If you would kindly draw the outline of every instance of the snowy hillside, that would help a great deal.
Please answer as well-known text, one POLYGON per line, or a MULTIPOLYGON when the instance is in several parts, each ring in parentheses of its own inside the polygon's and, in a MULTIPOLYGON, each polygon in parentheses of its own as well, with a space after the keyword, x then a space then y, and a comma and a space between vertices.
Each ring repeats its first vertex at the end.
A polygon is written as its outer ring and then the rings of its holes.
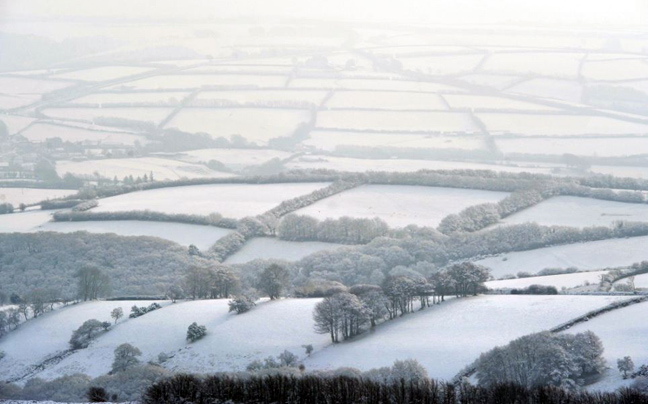
POLYGON ((360 336, 355 340, 334 345, 312 355, 305 363, 307 369, 332 369, 345 366, 354 367, 364 370, 390 365, 397 359, 415 358, 425 367, 432 378, 450 379, 466 366, 470 364, 482 353, 496 346, 503 345, 515 338, 531 333, 549 329, 575 317, 623 298, 592 296, 481 296, 461 299, 452 299, 440 305, 385 323, 373 331, 360 336))
POLYGON ((114 308, 121 307, 126 316, 120 320, 116 328, 132 321, 126 317, 132 306, 148 306, 153 301, 98 301, 81 303, 58 309, 26 322, 16 330, 11 332, 0 340, 0 350, 6 352, 7 356, 3 360, 3 368, 0 372, 0 380, 10 380, 21 376, 27 372, 31 366, 36 365, 53 356, 69 349, 69 341, 73 331, 80 327, 84 321, 91 319, 113 322, 109 314, 114 308))
POLYGON ((590 330, 600 337, 605 349, 604 356, 610 369, 606 372, 602 380, 590 386, 589 390, 600 390, 611 391, 622 385, 630 384, 622 379, 616 367, 616 360, 630 355, 637 369, 640 365, 648 365, 648 350, 646 346, 646 338, 648 334, 648 303, 645 302, 603 314, 585 323, 579 324, 569 329, 567 333, 576 333, 590 330))
POLYGON ((646 248, 648 236, 623 239, 613 239, 557 246, 526 251, 507 253, 479 260, 475 262, 492 270, 492 275, 496 278, 511 274, 515 274, 521 271, 534 274, 545 268, 564 268, 575 267, 582 270, 590 270, 610 268, 625 266, 648 259, 648 252, 646 248))
MULTIPOLYGON (((277 301, 262 301, 255 309, 242 315, 228 313, 228 299, 179 302, 137 318, 119 323, 108 332, 96 339, 88 348, 80 350, 36 376, 50 380, 65 374, 83 373, 96 377, 109 372, 114 356, 113 350, 126 341, 142 350, 142 361, 157 361, 158 354, 165 353, 172 358, 162 365, 172 370, 198 373, 233 370, 243 370, 253 360, 277 355, 287 349, 303 358, 304 354, 303 344, 312 344, 318 350, 328 344, 328 336, 315 334, 313 330, 312 309, 319 299, 288 299, 277 301), (206 326, 208 334, 205 338, 192 344, 186 343, 186 329, 193 321, 206 326)), ((35 341, 41 345, 39 354, 24 358, 40 358, 49 353, 66 348, 67 341, 73 330, 79 326, 67 316, 58 318, 60 326, 55 326, 49 321, 42 325, 54 329, 58 338, 56 345, 46 344, 41 340, 35 341)), ((105 307, 117 306, 117 302, 88 303, 86 306, 98 305, 96 311, 110 313, 105 307)), ((32 322, 27 330, 30 334, 44 334, 36 328, 39 324, 39 320, 32 322)), ((20 340, 26 329, 20 329, 11 336, 13 342, 20 340)), ((14 345, 0 344, 0 349, 13 349, 14 345)), ((119 302, 130 309, 131 302, 119 302)), ((56 311, 50 320, 57 320, 56 311)), ((20 369, 19 364, 12 364, 13 368, 20 369)), ((75 313, 85 319, 85 314, 75 313)), ((10 342, 8 337, 3 343, 10 342)))

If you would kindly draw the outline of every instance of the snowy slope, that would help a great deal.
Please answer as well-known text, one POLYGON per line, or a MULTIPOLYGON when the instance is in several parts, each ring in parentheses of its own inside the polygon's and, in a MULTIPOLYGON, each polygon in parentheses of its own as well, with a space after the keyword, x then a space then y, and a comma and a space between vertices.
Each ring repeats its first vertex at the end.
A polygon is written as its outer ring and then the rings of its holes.
POLYGON ((644 302, 603 314, 585 323, 579 324, 569 329, 567 333, 576 333, 590 330, 600 337, 605 348, 604 356, 610 369, 602 380, 590 386, 589 390, 605 390, 610 391, 629 383, 622 380, 616 367, 616 360, 630 355, 637 369, 641 365, 648 365, 648 351, 646 344, 648 337, 648 302, 644 302))
POLYGON ((493 289, 518 288, 524 288, 533 285, 538 285, 553 286, 560 290, 562 288, 572 288, 586 284, 584 283, 595 284, 600 284, 601 276, 607 273, 607 271, 592 271, 588 272, 581 272, 566 274, 547 276, 542 276, 492 281, 485 283, 486 287, 493 289))
POLYGON ((94 212, 113 212, 137 210, 146 210, 174 214, 194 214, 207 215, 213 213, 219 213, 226 217, 239 218, 261 214, 277 206, 283 201, 296 197, 308 194, 318 189, 326 187, 329 183, 289 183, 285 184, 226 184, 204 185, 172 187, 135 192, 107 198, 99 200, 99 207, 90 210, 94 212))
POLYGON ((52 219, 52 215, 57 211, 48 211, 34 210, 32 211, 20 212, 9 214, 0 215, 0 233, 24 232, 28 232, 37 227, 43 225, 52 219))
POLYGON ((148 236, 157 237, 172 241, 184 246, 195 245, 201 250, 205 250, 212 246, 217 240, 231 232, 232 230, 215 227, 180 223, 139 221, 88 221, 84 222, 49 222, 37 227, 33 231, 51 231, 65 233, 84 231, 91 233, 114 233, 121 236, 148 236))
POLYGON ((648 205, 642 204, 625 203, 595 199, 566 196, 558 196, 550 199, 503 219, 503 224, 516 224, 530 222, 535 222, 542 225, 555 225, 576 227, 599 226, 608 226, 617 221, 627 221, 644 222, 648 221, 648 205))
POLYGON ((484 203, 494 203, 506 197, 508 193, 478 190, 417 186, 379 185, 364 185, 322 200, 314 204, 294 212, 301 215, 310 215, 321 220, 346 216, 357 218, 370 218, 379 217, 393 227, 404 227, 410 224, 416 224, 420 226, 436 226, 448 214, 457 213, 463 209, 473 205, 484 203))
POLYGON ((575 267, 581 270, 591 270, 626 266, 648 259, 648 236, 621 239, 613 239, 558 246, 504 254, 475 261, 479 264, 492 269, 492 275, 496 278, 522 271, 533 274, 545 268, 562 268, 575 267))
MULTIPOLYGON (((34 320, 30 320, 24 323, 16 330, 11 332, 0 340, 0 350, 5 351, 7 355, 3 360, 3 366, 0 370, 0 380, 7 380, 21 375, 28 370, 29 366, 37 364, 52 355, 69 349, 69 341, 73 331, 82 325, 84 321, 91 319, 114 322, 109 315, 115 307, 121 307, 126 317, 134 304, 141 306, 147 306, 153 302, 145 301, 97 301, 76 304, 49 312, 34 320)), ((117 326, 118 327, 131 321, 126 318, 122 318, 117 326)))
POLYGON ((395 359, 416 358, 428 371, 431 378, 450 379, 463 368, 471 363, 482 353, 496 346, 503 345, 515 338, 531 333, 545 330, 592 310, 624 298, 593 296, 480 296, 475 298, 453 299, 442 304, 381 325, 373 332, 361 336, 353 341, 340 343, 313 354, 305 363, 307 369, 331 369, 344 366, 356 367, 362 370, 391 365, 395 359))
POLYGON ((313 344, 317 350, 328 343, 327 337, 313 333, 312 310, 319 299, 290 299, 262 302, 253 310, 242 315, 228 314, 228 299, 179 302, 116 326, 109 332, 100 336, 89 348, 78 351, 54 366, 40 373, 38 377, 52 379, 64 374, 85 373, 95 377, 109 372, 114 356, 114 349, 126 341, 142 350, 142 361, 156 360, 159 353, 163 352, 174 357, 163 364, 174 371, 207 372, 244 369, 253 359, 262 359, 270 355, 275 356, 287 349, 303 357, 302 344, 313 344), (194 321, 206 326, 208 334, 204 339, 188 345, 185 339, 187 328, 194 321))

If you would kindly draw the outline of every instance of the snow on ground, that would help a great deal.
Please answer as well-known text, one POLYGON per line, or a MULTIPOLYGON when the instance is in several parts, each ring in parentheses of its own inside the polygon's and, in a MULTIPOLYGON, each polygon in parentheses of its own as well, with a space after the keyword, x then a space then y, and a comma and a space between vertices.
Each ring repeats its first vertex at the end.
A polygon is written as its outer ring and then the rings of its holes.
POLYGON ((449 379, 456 375, 461 369, 470 364, 483 352, 507 343, 511 340, 527 334, 549 329, 585 313, 624 298, 596 296, 483 296, 449 300, 442 304, 380 325, 375 331, 362 335, 355 340, 338 344, 316 352, 304 362, 307 369, 332 369, 344 366, 354 367, 363 370, 391 365, 395 360, 415 358, 425 367, 432 378, 449 379))
POLYGON ((25 188, 0 188, 0 203, 11 203, 17 209, 19 204, 23 203, 28 205, 40 202, 44 200, 60 198, 74 194, 78 191, 74 190, 62 189, 47 189, 25 188))
POLYGON ((220 371, 243 370, 253 360, 278 355, 286 349, 304 358, 303 344, 313 344, 317 351, 328 344, 328 336, 315 334, 313 330, 312 309, 320 299, 285 299, 277 301, 262 301, 250 312, 240 315, 228 313, 228 299, 180 302, 170 305, 161 310, 152 312, 136 319, 119 324, 109 332, 100 336, 89 348, 79 351, 37 376, 50 379, 66 374, 81 372, 96 377, 109 371, 114 355, 114 349, 126 341, 142 350, 142 361, 157 360, 158 354, 163 352, 173 357, 163 365, 170 370, 203 373, 220 371), (207 327, 207 337, 188 345, 186 338, 187 327, 194 322, 207 327))
POLYGON ((51 220, 53 214, 57 211, 46 211, 36 210, 34 211, 30 211, 8 214, 0 215, 0 233, 26 232, 30 231, 36 227, 44 224, 51 220))
POLYGON ((66 161, 61 161, 57 162, 57 173, 62 177, 68 173, 78 176, 94 176, 96 172, 103 177, 111 179, 115 177, 122 179, 127 176, 131 175, 135 178, 139 177, 148 176, 152 173, 156 180, 176 180, 184 178, 220 178, 234 176, 231 174, 212 170, 202 165, 187 163, 168 159, 149 157, 142 158, 116 159, 94 160, 80 162, 66 161))
MULTIPOLYGON (((636 289, 648 289, 648 274, 640 274, 642 275, 638 275, 634 276, 634 285, 636 289)), ((624 278, 614 283, 616 284, 618 283, 623 284, 627 284, 629 280, 628 278, 624 278)))
POLYGON ((621 239, 612 239, 549 247, 532 250, 502 254, 476 261, 477 264, 484 265, 492 270, 491 274, 496 278, 511 274, 515 274, 521 271, 534 274, 545 268, 562 268, 575 267, 581 270, 591 270, 627 266, 637 262, 648 260, 648 251, 646 247, 648 243, 648 236, 621 239))
POLYGON ((589 272, 581 272, 566 274, 547 276, 541 276, 502 280, 491 281, 485 283, 486 287, 493 289, 524 288, 533 285, 539 285, 554 286, 559 290, 563 288, 572 288, 581 286, 587 283, 592 284, 599 284, 602 276, 609 271, 591 271, 589 272))
POLYGON ((531 222, 535 222, 542 225, 552 225, 578 227, 599 226, 608 226, 617 221, 648 222, 648 205, 642 204, 625 203, 586 198, 567 196, 558 196, 516 213, 502 220, 503 224, 517 224, 531 222))
POLYGON ((83 222, 49 222, 37 227, 32 231, 51 231, 65 233, 84 231, 91 233, 114 233, 121 236, 148 236, 157 237, 172 241, 184 246, 195 245, 201 250, 206 250, 214 244, 217 240, 231 232, 232 230, 215 227, 180 223, 141 221, 87 221, 83 222))
POLYGON ((589 330, 601 338, 605 350, 603 355, 611 369, 607 372, 602 380, 589 386, 587 390, 600 390, 611 391, 630 382, 623 381, 616 367, 616 360, 630 355, 637 369, 641 365, 648 365, 648 349, 646 349, 646 339, 648 335, 648 303, 644 302, 603 314, 586 322, 574 326, 565 332, 572 334, 589 330))
POLYGON ((326 250, 334 250, 343 246, 339 244, 320 242, 301 242, 287 241, 274 238, 265 237, 263 238, 255 238, 247 241, 244 247, 225 261, 226 264, 235 264, 248 262, 257 259, 281 259, 291 261, 296 261, 306 256, 319 251, 326 250))
POLYGON ((436 226, 448 214, 457 213, 463 209, 473 205, 490 202, 494 203, 506 197, 507 193, 499 192, 446 188, 415 186, 365 185, 327 198, 305 208, 296 211, 297 214, 313 216, 321 220, 328 218, 337 218, 345 216, 364 218, 378 217, 386 221, 390 226, 399 227, 404 227, 410 224, 416 224, 420 226, 436 226))
POLYGON ((249 166, 259 165, 276 158, 282 160, 289 157, 291 153, 276 150, 266 149, 204 149, 188 151, 168 156, 172 158, 192 163, 207 163, 212 160, 215 160, 222 163, 231 169, 239 170, 249 166))
POLYGON ((73 332, 87 320, 92 319, 114 322, 109 315, 115 307, 122 307, 126 318, 121 319, 117 327, 129 323, 128 314, 132 305, 147 306, 153 301, 96 301, 76 304, 49 312, 34 320, 30 320, 24 323, 16 330, 11 332, 0 340, 0 349, 6 353, 0 373, 0 380, 7 380, 20 376, 26 372, 31 365, 35 365, 52 355, 69 349, 68 343, 73 332))
POLYGON ((33 118, 19 116, 9 115, 4 115, 0 114, 0 121, 4 122, 8 129, 9 135, 13 135, 22 130, 36 120, 33 118))
POLYGON ((306 155, 292 160, 285 166, 290 169, 327 169, 352 172, 382 171, 405 172, 413 172, 424 169, 431 170, 449 170, 462 169, 489 170, 507 172, 525 172, 545 174, 550 174, 552 167, 548 164, 521 163, 513 165, 459 162, 449 161, 423 160, 395 159, 365 159, 338 157, 319 155, 306 155))
POLYGON ((261 214, 275 207, 283 201, 309 193, 327 186, 327 183, 288 183, 286 184, 221 184, 171 187, 130 193, 100 200, 99 207, 92 209, 93 212, 105 212, 143 210, 148 210, 157 212, 207 215, 211 213, 219 213, 226 217, 239 218, 261 214), (188 205, 185 201, 192 201, 188 205))

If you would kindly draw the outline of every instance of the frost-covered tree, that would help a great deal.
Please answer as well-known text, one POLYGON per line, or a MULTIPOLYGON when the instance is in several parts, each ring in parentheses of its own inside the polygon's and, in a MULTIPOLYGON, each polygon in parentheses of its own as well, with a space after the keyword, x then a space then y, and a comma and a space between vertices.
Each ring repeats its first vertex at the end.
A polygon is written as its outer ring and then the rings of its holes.
POLYGON ((297 355, 296 355, 291 352, 287 350, 284 350, 278 357, 281 366, 291 367, 297 365, 298 359, 297 355))
POLYGON ((360 300, 357 296, 349 293, 341 293, 325 298, 315 306, 313 315, 315 322, 315 332, 323 334, 330 334, 332 342, 339 342, 340 334, 345 340, 359 334, 362 328, 367 322, 370 316, 369 311, 360 300))
POLYGON ((568 389, 575 389, 583 383, 584 377, 597 375, 603 371, 602 346, 599 339, 591 332, 573 335, 569 334, 556 336, 548 332, 542 332, 525 336, 517 339, 502 347, 497 347, 488 352, 481 355, 476 364, 477 371, 476 375, 480 386, 490 386, 506 383, 516 383, 528 388, 550 385, 568 389))
POLYGON ((240 295, 228 302, 229 308, 229 312, 233 311, 237 314, 241 314, 246 312, 252 309, 256 304, 253 298, 245 295, 240 295))
POLYGON ((114 360, 112 364, 112 373, 123 371, 131 367, 139 364, 140 362, 137 357, 142 355, 141 351, 137 348, 127 343, 125 343, 120 345, 115 349, 114 354, 114 360))
POLYGON ((199 325, 195 322, 188 327, 186 339, 191 342, 194 342, 202 338, 206 335, 207 331, 205 326, 203 325, 199 325))
POLYGON ((262 291, 269 296, 271 300, 278 299, 288 284, 289 280, 289 275, 287 270, 283 267, 276 264, 273 264, 269 266, 260 274, 258 284, 258 289, 262 291))
POLYGON ((489 280, 489 269, 471 262, 464 262, 464 263, 452 265, 447 271, 454 284, 454 291, 457 297, 464 297, 470 295, 477 295, 478 291, 483 287, 483 283, 489 280))
POLYGON ((115 323, 116 324, 119 319, 123 317, 124 313, 123 314, 123 309, 120 307, 116 307, 118 308, 114 308, 111 312, 111 318, 113 318, 115 323))
POLYGON ((166 295, 174 304, 178 299, 182 299, 184 296, 184 292, 181 286, 177 284, 174 284, 168 287, 166 295))
POLYGON ((624 358, 620 359, 617 360, 617 365, 618 369, 622 374, 624 379, 627 379, 628 375, 628 373, 632 373, 634 370, 634 364, 630 356, 625 356, 624 358))
POLYGON ((84 301, 95 300, 107 294, 110 289, 110 278, 96 267, 84 267, 77 271, 76 276, 78 279, 78 297, 84 301))
POLYGON ((310 356, 314 349, 313 345, 311 344, 306 344, 301 346, 304 348, 307 355, 310 356))
POLYGON ((91 319, 84 322, 78 329, 74 331, 71 338, 69 342, 71 348, 76 350, 88 347, 90 343, 96 336, 102 332, 103 328, 103 323, 95 319, 91 319))

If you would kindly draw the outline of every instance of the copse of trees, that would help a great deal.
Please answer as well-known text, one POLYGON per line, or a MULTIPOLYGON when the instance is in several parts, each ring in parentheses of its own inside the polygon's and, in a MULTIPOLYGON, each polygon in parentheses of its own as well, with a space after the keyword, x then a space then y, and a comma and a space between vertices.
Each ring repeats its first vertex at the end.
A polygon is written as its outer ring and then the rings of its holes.
POLYGON ((390 230, 389 226, 380 218, 375 218, 371 219, 343 217, 338 219, 326 219, 322 221, 309 216, 290 214, 283 218, 277 228, 277 234, 280 239, 295 241, 319 241, 346 244, 365 244, 378 237, 386 236, 390 230))
POLYGON ((0 203, 0 214, 9 214, 14 212, 14 206, 10 203, 0 203))
POLYGON ((315 306, 313 316, 315 323, 315 332, 323 334, 329 334, 333 343, 351 338, 361 333, 367 324, 372 328, 382 321, 393 319, 414 312, 417 300, 420 310, 442 302, 445 294, 454 293, 460 298, 484 290, 483 283, 490 278, 487 269, 469 262, 459 264, 456 264, 447 269, 434 271, 427 279, 421 274, 403 267, 393 271, 394 275, 387 277, 381 286, 366 284, 356 285, 345 291, 328 296, 315 306))
MULTIPOLYGON (((188 256, 186 248, 172 242, 152 237, 122 237, 112 234, 72 233, 68 234, 40 232, 30 234, 26 233, 0 234, 0 276, 3 289, 7 293, 25 296, 34 288, 45 288, 60 291, 62 298, 70 298, 78 295, 80 278, 74 278, 79 270, 85 268, 110 268, 110 283, 113 296, 160 296, 171 285, 177 282, 189 266, 211 266, 214 262, 198 256, 188 256)), ((93 296, 89 287, 87 297, 93 296)), ((107 295, 97 292, 97 297, 107 295)))
POLYGON ((569 390, 574 390, 583 385, 585 377, 601 374, 605 368, 605 362, 602 357, 603 346, 599 338, 590 331, 577 334, 562 334, 556 335, 549 332, 544 332, 528 335, 514 340, 505 346, 495 348, 481 355, 476 364, 477 371, 476 376, 480 386, 494 386, 505 383, 514 383, 529 389, 545 386, 554 386, 569 390))
POLYGON ((215 299, 228 298, 239 290, 239 277, 229 268, 222 265, 217 266, 203 267, 192 267, 188 268, 184 277, 184 292, 193 299, 199 299, 210 298, 215 299))

